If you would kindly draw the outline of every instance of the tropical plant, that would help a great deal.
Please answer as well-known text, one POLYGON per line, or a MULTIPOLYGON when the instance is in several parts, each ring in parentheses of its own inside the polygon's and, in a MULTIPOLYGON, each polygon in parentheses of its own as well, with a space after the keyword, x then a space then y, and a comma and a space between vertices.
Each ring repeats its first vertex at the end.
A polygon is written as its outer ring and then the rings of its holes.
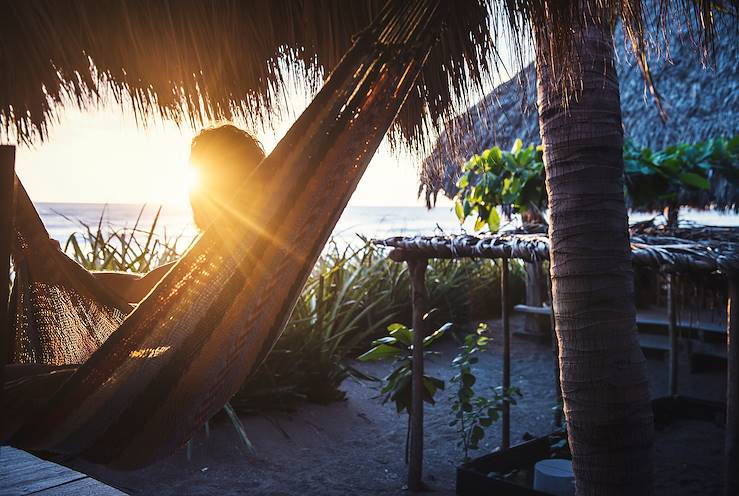
MULTIPOLYGON (((390 374, 382 380, 383 385, 381 389, 382 401, 383 405, 391 400, 395 405, 398 415, 404 411, 410 413, 413 358, 413 341, 414 331, 401 323, 395 323, 388 326, 388 336, 372 341, 372 348, 358 357, 359 360, 364 362, 386 360, 394 360, 394 367, 390 374)), ((438 391, 445 389, 444 381, 427 374, 423 374, 423 400, 428 403, 435 404, 435 396, 438 391)), ((424 356, 436 354, 435 352, 426 349, 441 338, 449 328, 450 323, 438 329, 423 340, 424 356)))
MULTIPOLYGON (((638 146, 628 139, 623 146, 625 186, 624 191, 631 209, 650 211, 666 208, 675 216, 680 204, 680 197, 686 193, 706 191, 713 180, 722 179, 734 187, 739 187, 739 134, 730 139, 721 137, 701 142, 670 145, 658 151, 638 146)), ((486 225, 491 232, 497 231, 500 225, 499 206, 505 214, 524 213, 531 207, 544 208, 547 200, 544 184, 544 169, 541 146, 530 144, 525 149, 518 138, 511 151, 507 152, 494 147, 474 156, 463 165, 462 174, 457 182, 458 191, 455 196, 455 212, 461 223, 471 216, 475 216, 475 230, 482 230, 486 225)))
POLYGON ((639 148, 632 142, 627 140, 624 147, 625 183, 627 194, 632 208, 647 210, 654 210, 665 207, 669 209, 668 221, 675 224, 677 211, 680 205, 680 198, 686 192, 698 192, 708 190, 712 182, 720 178, 735 187, 739 186, 739 134, 730 139, 720 137, 702 142, 671 145, 659 151, 653 151, 649 148, 639 148))
MULTIPOLYGON (((99 271, 115 271, 139 273, 147 272, 161 265, 175 261, 188 246, 182 246, 184 240, 182 234, 169 238, 165 230, 161 236, 156 232, 162 208, 158 208, 150 226, 146 228, 141 226, 141 221, 146 205, 140 208, 133 228, 114 228, 105 223, 105 208, 99 218, 97 225, 92 226, 80 220, 75 221, 82 227, 82 232, 72 233, 64 243, 64 250, 75 260, 88 270, 99 271)), ((69 220, 67 217, 57 212, 57 214, 69 220)))
POLYGON ((285 330, 268 356, 233 399, 233 404, 242 411, 269 408, 291 408, 299 399, 322 403, 343 399, 344 393, 338 388, 347 375, 358 373, 346 361, 374 337, 379 335, 408 302, 397 297, 405 294, 407 281, 402 265, 390 263, 370 244, 353 247, 332 242, 320 258, 302 291, 285 330))
POLYGON ((475 392, 474 387, 478 379, 474 373, 474 365, 480 360, 476 355, 484 352, 487 348, 489 339, 486 335, 487 327, 486 323, 480 323, 475 332, 469 333, 465 338, 458 354, 452 361, 452 368, 457 371, 449 381, 457 385, 455 398, 451 407, 453 418, 449 425, 455 427, 460 439, 458 445, 463 449, 465 462, 469 460, 469 451, 478 449, 479 443, 485 436, 485 430, 498 420, 500 416, 505 403, 516 405, 516 396, 521 396, 520 390, 516 387, 511 387, 504 391, 502 387, 491 388, 493 395, 489 397, 475 392))
POLYGON ((475 230, 480 230, 486 225, 491 232, 497 232, 501 223, 498 207, 502 208, 504 214, 509 217, 513 213, 525 212, 533 206, 539 208, 546 199, 543 173, 542 148, 532 144, 524 148, 521 140, 517 139, 511 151, 504 151, 495 146, 478 155, 474 155, 463 167, 463 173, 457 182, 458 192, 455 198, 455 212, 461 224, 471 215, 476 214, 475 230))

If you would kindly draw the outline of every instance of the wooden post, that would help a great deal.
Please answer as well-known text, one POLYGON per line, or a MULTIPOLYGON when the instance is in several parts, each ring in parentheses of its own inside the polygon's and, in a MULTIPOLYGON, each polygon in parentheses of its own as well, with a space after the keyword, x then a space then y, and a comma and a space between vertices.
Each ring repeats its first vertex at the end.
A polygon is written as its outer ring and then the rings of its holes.
POLYGON ((10 358, 11 329, 9 323, 9 287, 10 259, 12 245, 14 238, 13 222, 14 218, 14 186, 15 146, 5 145, 0 145, 0 274, 2 274, 2 282, 0 282, 0 404, 2 400, 1 395, 4 388, 4 369, 10 358))
POLYGON ((677 331, 676 304, 673 283, 674 274, 667 274, 667 300, 668 322, 669 349, 668 378, 668 392, 671 397, 676 397, 678 388, 678 359, 679 351, 677 331))
POLYGON ((727 314, 727 375, 725 453, 725 496, 739 495, 739 274, 730 274, 728 283, 729 291, 727 314))
MULTIPOLYGON (((501 258, 501 314, 503 337, 503 373, 502 382, 503 392, 507 393, 510 388, 510 337, 509 308, 508 258, 501 258)), ((502 449, 510 448, 510 404, 504 401, 502 412, 502 449)))
MULTIPOLYGON (((544 300, 542 292, 542 281, 543 273, 540 261, 524 262, 525 278, 525 304, 530 306, 541 307, 544 300)), ((549 337, 549 327, 544 328, 544 319, 539 315, 525 315, 525 322, 522 334, 527 335, 541 339, 545 339, 549 337)))
POLYGON ((410 432, 408 479, 408 489, 412 491, 419 491, 423 489, 422 476, 423 452, 423 377, 424 371, 423 340, 425 336, 425 317, 427 302, 427 295, 425 277, 427 266, 427 259, 411 259, 407 261, 410 275, 413 328, 414 332, 413 341, 412 364, 412 393, 409 428, 410 432))

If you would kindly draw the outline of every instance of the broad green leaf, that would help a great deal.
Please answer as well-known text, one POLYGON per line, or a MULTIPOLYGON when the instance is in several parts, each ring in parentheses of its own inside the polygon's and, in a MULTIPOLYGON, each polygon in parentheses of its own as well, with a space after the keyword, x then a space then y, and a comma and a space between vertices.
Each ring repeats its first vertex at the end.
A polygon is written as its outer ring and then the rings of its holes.
POLYGON ((456 201, 455 199, 454 210, 456 215, 460 223, 464 222, 466 216, 465 216, 463 208, 462 203, 458 198, 456 201))
POLYGON ((710 185, 707 179, 695 173, 685 172, 680 175, 680 179, 683 183, 695 188, 700 189, 708 189, 710 185))
POLYGON ((361 361, 371 361, 382 360, 391 358, 395 358, 401 355, 401 350, 395 347, 384 344, 379 344, 381 345, 376 346, 358 357, 357 359, 361 361))
POLYGON ((446 332, 452 328, 454 324, 450 322, 448 322, 435 331, 430 335, 425 337, 423 341, 424 347, 426 347, 432 344, 442 337, 443 337, 446 332))
POLYGON ((513 146, 511 150, 512 153, 515 154, 519 153, 523 146, 522 141, 519 137, 515 141, 513 146))
POLYGON ((500 227, 500 218, 496 208, 490 210, 490 214, 487 220, 487 223, 492 233, 493 232, 497 232, 500 227))
POLYGON ((413 341, 413 330, 410 329, 404 326, 396 328, 389 333, 392 337, 396 339, 401 343, 408 346, 412 345, 413 341))

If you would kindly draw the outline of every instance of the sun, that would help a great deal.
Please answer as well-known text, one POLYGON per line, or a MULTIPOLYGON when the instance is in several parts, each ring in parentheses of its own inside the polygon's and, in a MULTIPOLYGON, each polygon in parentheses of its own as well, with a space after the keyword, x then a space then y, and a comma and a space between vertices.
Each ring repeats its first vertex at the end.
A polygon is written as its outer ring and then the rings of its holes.
POLYGON ((198 170, 189 165, 185 174, 184 182, 188 192, 189 192, 195 189, 200 185, 201 181, 200 174, 198 170))

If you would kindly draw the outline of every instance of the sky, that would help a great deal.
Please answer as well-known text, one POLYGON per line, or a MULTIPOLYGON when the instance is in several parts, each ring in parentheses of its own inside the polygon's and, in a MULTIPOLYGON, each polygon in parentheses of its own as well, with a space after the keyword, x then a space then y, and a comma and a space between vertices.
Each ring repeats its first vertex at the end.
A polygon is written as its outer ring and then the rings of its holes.
MULTIPOLYGON (((16 163, 18 174, 35 202, 186 204, 188 188, 192 181, 188 166, 189 143, 197 131, 189 126, 178 127, 175 123, 155 118, 145 128, 138 125, 132 111, 104 101, 99 107, 82 111, 70 105, 58 112, 59 122, 51 123, 48 137, 44 143, 18 147, 16 163)), ((419 157, 393 156, 384 143, 373 159, 350 202, 354 206, 422 206, 424 201, 417 199, 419 157)), ((292 123, 294 115, 277 124, 275 131, 253 129, 269 153, 292 123)), ((292 96, 294 113, 302 110, 308 103, 307 98, 292 96)))

